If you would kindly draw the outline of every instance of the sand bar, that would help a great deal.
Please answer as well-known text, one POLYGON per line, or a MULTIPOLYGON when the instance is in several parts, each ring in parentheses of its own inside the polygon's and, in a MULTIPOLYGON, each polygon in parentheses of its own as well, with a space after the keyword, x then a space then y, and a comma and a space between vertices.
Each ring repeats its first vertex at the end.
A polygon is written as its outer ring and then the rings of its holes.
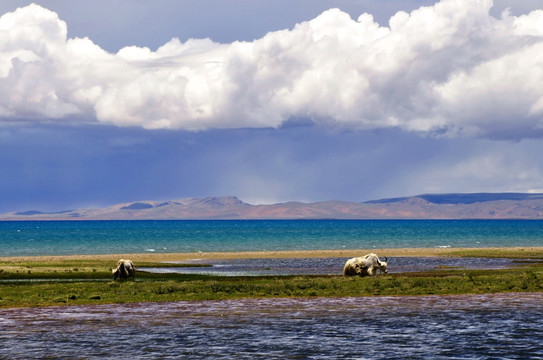
POLYGON ((437 256, 450 256, 459 251, 468 250, 509 251, 516 251, 535 252, 543 254, 543 247, 493 247, 491 248, 408 248, 386 249, 356 249, 334 250, 307 250, 285 251, 258 251, 236 252, 209 252, 187 253, 153 253, 119 254, 79 255, 37 256, 7 257, 0 257, 0 261, 11 261, 15 262, 30 261, 40 261, 47 262, 51 261, 74 260, 80 259, 85 260, 109 260, 116 261, 121 258, 127 258, 134 261, 153 262, 187 261, 197 259, 219 259, 254 258, 292 258, 333 257, 351 257, 360 256, 372 252, 377 254, 381 257, 406 256, 418 257, 437 256))

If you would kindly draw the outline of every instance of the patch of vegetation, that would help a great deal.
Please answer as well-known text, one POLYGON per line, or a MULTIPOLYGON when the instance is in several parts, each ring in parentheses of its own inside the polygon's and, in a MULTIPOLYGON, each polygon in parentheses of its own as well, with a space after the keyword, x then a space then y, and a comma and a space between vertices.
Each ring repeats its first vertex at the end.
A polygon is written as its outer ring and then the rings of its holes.
MULTIPOLYGON (((543 291, 543 266, 539 263, 516 268, 499 270, 465 270, 451 269, 360 278, 324 275, 320 276, 273 276, 251 277, 243 276, 229 277, 189 274, 157 274, 138 272, 135 280, 112 281, 110 272, 100 268, 96 272, 83 270, 89 266, 81 266, 77 272, 67 272, 60 269, 55 273, 40 272, 40 266, 30 266, 33 272, 16 275, 10 271, 6 272, 10 277, 0 283, 0 307, 29 307, 59 305, 72 305, 190 300, 205 300, 282 297, 326 297, 424 295, 471 294, 511 292, 536 292, 543 291)), ((66 264, 69 270, 74 264, 66 264)))
MULTIPOLYGON (((0 261, 0 280, 49 280, 54 281, 65 280, 110 280, 112 277, 111 270, 117 263, 105 260, 71 260, 45 261, 41 262, 24 260, 20 261, 15 260, 10 262, 4 261, 0 261)), ((145 270, 147 268, 167 268, 202 267, 208 267, 213 266, 208 264, 175 264, 159 262, 138 262, 136 269, 138 273, 138 278, 156 278, 155 274, 146 273, 137 269, 145 270)))
POLYGON ((459 257, 470 257, 493 258, 501 258, 524 259, 543 259, 543 250, 540 248, 504 248, 494 249, 482 248, 478 249, 475 248, 471 249, 454 250, 447 252, 446 256, 459 257))

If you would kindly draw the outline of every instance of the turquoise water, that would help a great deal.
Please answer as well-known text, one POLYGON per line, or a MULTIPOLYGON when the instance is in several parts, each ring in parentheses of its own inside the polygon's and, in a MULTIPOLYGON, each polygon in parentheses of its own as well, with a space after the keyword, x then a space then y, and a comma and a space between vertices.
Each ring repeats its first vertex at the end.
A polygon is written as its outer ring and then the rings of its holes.
POLYGON ((543 221, 533 220, 225 220, 198 221, 54 221, 0 222, 0 256, 52 255, 164 252, 253 251, 336 249, 425 247, 484 247, 543 246, 543 221))

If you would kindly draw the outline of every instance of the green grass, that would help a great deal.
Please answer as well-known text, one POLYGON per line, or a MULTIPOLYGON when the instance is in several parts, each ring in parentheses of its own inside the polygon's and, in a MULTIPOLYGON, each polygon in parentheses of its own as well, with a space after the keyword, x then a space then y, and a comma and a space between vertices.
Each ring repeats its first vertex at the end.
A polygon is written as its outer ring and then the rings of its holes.
POLYGON ((429 295, 498 293, 505 292, 536 292, 543 291, 543 267, 531 267, 502 270, 459 271, 455 270, 400 274, 361 278, 344 278, 340 276, 306 276, 222 277, 198 275, 164 274, 152 274, 138 273, 137 281, 112 281, 108 279, 99 279, 87 281, 77 280, 66 282, 55 280, 44 282, 17 282, 0 284, 0 307, 28 307, 45 306, 167 301, 281 297, 316 297, 372 296, 383 295, 393 296, 406 295, 429 295))
MULTIPOLYGON (((15 262, 0 261, 0 280, 8 280, 12 279, 23 280, 49 279, 62 280, 78 280, 99 279, 108 280, 112 279, 111 268, 116 265, 110 261, 102 260, 67 260, 42 262, 25 260, 27 261, 13 261, 15 262)), ((137 268, 141 270, 145 270, 145 268, 207 267, 212 266, 207 264, 174 264, 159 262, 142 262, 137 264, 137 268)), ((137 277, 153 278, 153 274, 147 273, 140 273, 137 277)))
MULTIPOLYGON (((537 258, 534 262, 523 263, 514 268, 498 270, 468 270, 449 268, 433 271, 382 275, 362 278, 345 278, 341 276, 291 276, 229 277, 189 274, 160 274, 137 271, 136 280, 112 281, 111 262, 90 260, 46 262, 0 262, 0 307, 34 307, 58 305, 72 305, 195 300, 284 297, 328 297, 375 296, 473 294, 514 292, 543 292, 543 263, 537 258)), ((150 267, 165 266, 160 263, 138 263, 137 268, 141 270, 150 267)))
POLYGON ((535 259, 543 259, 543 252, 541 248, 507 248, 495 249, 481 248, 479 249, 471 249, 453 250, 448 252, 446 256, 459 257, 471 257, 494 258, 507 258, 528 259, 526 258, 535 259))

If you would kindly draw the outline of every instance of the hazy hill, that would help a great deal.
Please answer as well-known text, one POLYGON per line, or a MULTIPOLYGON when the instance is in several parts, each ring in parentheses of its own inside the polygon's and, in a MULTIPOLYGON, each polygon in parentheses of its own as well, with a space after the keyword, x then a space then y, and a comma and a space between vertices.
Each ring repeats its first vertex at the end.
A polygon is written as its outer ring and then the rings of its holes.
MULTIPOLYGON (((480 202, 507 201, 538 200, 543 199, 543 194, 519 193, 454 193, 450 194, 430 194, 418 195, 415 197, 423 199, 431 203, 438 204, 471 204, 480 202)), ((399 202, 410 198, 412 197, 402 197, 398 198, 392 198, 369 201, 365 203, 388 203, 399 202)))
POLYGON ((296 202, 288 202, 270 205, 250 205, 234 197, 191 198, 167 201, 142 201, 119 204, 104 208, 89 208, 50 213, 46 213, 35 210, 0 215, 0 220, 114 220, 171 219, 543 219, 543 194, 505 193, 475 193, 471 194, 428 194, 415 196, 375 200, 361 203, 340 201, 332 201, 308 203, 296 202))

